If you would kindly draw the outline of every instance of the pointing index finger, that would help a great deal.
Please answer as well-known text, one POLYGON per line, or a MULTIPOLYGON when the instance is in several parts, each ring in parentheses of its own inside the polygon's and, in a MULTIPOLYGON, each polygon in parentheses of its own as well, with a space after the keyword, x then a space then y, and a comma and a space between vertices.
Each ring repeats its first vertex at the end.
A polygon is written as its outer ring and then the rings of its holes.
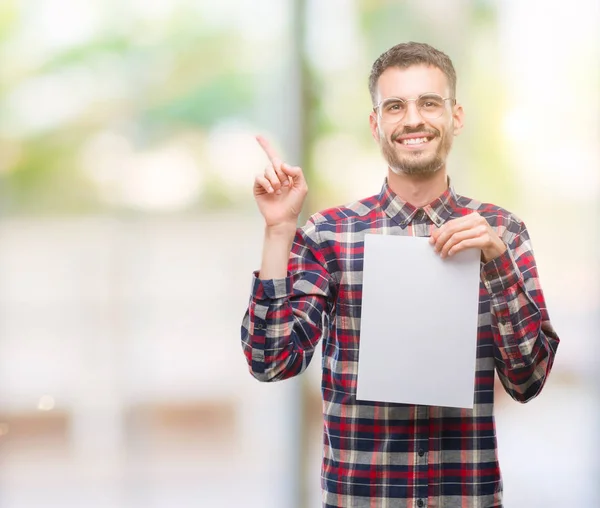
POLYGON ((274 165, 281 160, 277 153, 267 140, 263 136, 257 135, 256 138, 257 141, 273 165, 274 165))

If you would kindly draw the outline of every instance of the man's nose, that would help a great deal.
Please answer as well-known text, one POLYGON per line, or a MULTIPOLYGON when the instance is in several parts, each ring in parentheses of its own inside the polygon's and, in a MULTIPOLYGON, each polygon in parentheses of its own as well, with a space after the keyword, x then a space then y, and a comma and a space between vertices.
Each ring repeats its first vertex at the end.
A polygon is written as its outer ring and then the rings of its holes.
POLYGON ((423 121, 418 109, 416 101, 408 101, 405 116, 403 120, 404 125, 413 126, 419 125, 423 123, 423 121))

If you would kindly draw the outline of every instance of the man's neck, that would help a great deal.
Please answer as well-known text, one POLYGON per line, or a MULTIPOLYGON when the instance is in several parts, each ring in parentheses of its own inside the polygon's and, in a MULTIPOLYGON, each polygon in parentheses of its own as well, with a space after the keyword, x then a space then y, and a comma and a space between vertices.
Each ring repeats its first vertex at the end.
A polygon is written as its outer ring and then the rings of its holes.
POLYGON ((447 176, 445 166, 429 177, 424 177, 408 175, 398 175, 388 168, 388 184, 391 190, 400 198, 404 201, 418 208, 427 205, 436 199, 447 190, 448 186, 447 176))

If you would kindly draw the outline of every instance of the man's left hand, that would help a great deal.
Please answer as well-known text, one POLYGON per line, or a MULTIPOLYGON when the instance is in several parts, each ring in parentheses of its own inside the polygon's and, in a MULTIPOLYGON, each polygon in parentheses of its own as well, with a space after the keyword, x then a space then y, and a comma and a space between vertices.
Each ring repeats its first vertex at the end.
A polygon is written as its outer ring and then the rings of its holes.
POLYGON ((434 247, 436 252, 443 258, 447 256, 451 256, 463 250, 470 248, 477 248, 481 249, 484 262, 489 262, 504 253, 507 247, 497 234, 489 224, 486 219, 476 212, 470 214, 447 222, 438 229, 433 229, 430 242, 434 247))

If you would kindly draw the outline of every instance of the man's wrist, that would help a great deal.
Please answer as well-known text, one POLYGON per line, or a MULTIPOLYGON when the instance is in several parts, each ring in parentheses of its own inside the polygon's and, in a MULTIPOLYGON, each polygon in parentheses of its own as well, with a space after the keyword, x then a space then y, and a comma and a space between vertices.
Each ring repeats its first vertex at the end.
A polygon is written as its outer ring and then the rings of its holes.
POLYGON ((507 246, 501 241, 499 243, 494 245, 491 249, 482 249, 482 253, 484 262, 487 263, 501 256, 507 250, 507 246))
POLYGON ((297 226, 297 222, 291 222, 287 223, 282 223, 274 225, 265 225, 265 237, 274 239, 283 237, 285 238, 294 237, 296 232, 297 226))
POLYGON ((287 277, 287 271, 288 263, 297 228, 295 223, 282 223, 274 226, 266 226, 261 267, 259 275, 261 279, 278 279, 287 277))

